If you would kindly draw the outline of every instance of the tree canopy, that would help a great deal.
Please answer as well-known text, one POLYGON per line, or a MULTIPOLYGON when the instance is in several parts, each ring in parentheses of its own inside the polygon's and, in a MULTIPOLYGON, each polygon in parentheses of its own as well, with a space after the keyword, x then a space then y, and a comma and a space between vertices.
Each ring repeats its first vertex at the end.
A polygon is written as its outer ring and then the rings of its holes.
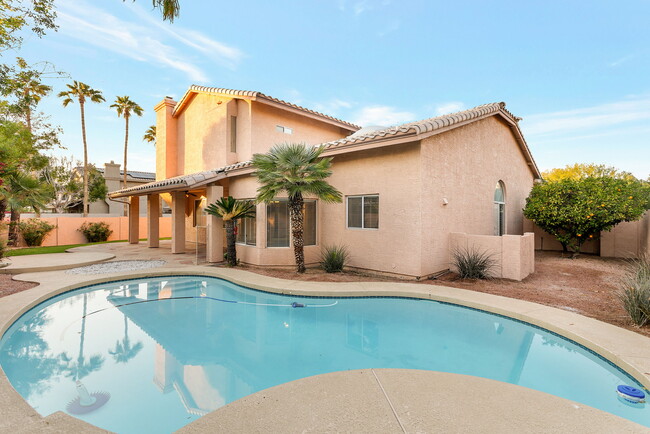
POLYGON ((578 180, 591 177, 608 177, 618 179, 636 179, 631 173, 619 170, 614 167, 604 165, 600 165, 592 163, 588 164, 582 163, 576 163, 572 165, 568 165, 563 168, 556 168, 543 172, 542 176, 545 181, 558 181, 568 179, 578 180))
POLYGON ((621 222, 639 220, 650 207, 650 188, 646 182, 620 175, 621 172, 616 171, 608 175, 594 176, 570 176, 557 180, 547 180, 534 186, 526 202, 524 213, 525 217, 531 220, 542 229, 555 236, 565 249, 578 253, 586 240, 598 238, 601 231, 608 231, 621 222))

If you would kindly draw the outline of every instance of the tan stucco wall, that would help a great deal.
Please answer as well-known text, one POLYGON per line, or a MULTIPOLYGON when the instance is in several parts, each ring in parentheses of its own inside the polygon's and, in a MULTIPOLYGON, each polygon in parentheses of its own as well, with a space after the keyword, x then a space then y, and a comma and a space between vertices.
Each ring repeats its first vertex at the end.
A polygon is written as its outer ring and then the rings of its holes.
POLYGON ((494 235, 493 201, 496 184, 500 179, 505 184, 506 198, 506 234, 523 235, 523 206, 533 184, 534 177, 513 134, 507 125, 495 117, 490 117, 423 140, 420 166, 423 174, 422 195, 422 232, 421 236, 422 264, 422 276, 448 269, 449 232, 460 232, 478 235, 494 235), (442 204, 444 199, 448 201, 447 205, 442 204))
MULTIPOLYGON (((120 240, 124 240, 128 239, 129 226, 128 221, 128 217, 107 216, 103 217, 88 217, 86 218, 73 216, 65 217, 43 217, 41 219, 57 227, 46 236, 41 246, 52 246, 78 244, 83 244, 87 242, 85 236, 78 230, 82 224, 86 222, 93 223, 104 222, 108 224, 113 233, 109 236, 108 241, 120 240)), ((171 237, 171 218, 167 217, 161 217, 159 221, 160 232, 158 237, 171 237)), ((139 217, 139 233, 141 238, 145 238, 147 233, 147 221, 146 217, 139 217)))
MULTIPOLYGON (((252 111, 252 153, 263 153, 276 144, 286 142, 302 142, 313 145, 339 139, 347 136, 352 133, 322 121, 313 119, 283 110, 258 102, 253 102, 252 111), (276 125, 292 128, 292 135, 276 131, 276 125)), ((243 159, 250 159, 251 155, 243 159)))
POLYGON ((453 260, 455 252, 478 252, 488 254, 495 264, 490 271, 493 277, 502 278, 520 281, 534 272, 534 262, 535 254, 533 233, 529 232, 522 235, 508 235, 500 236, 476 235, 461 233, 451 233, 449 239, 449 263, 452 270, 457 271, 453 260))
POLYGON ((625 258, 638 257, 646 253, 650 253, 650 212, 647 212, 641 220, 633 222, 623 222, 616 226, 609 232, 601 232, 600 253, 602 257, 618 257, 625 258))

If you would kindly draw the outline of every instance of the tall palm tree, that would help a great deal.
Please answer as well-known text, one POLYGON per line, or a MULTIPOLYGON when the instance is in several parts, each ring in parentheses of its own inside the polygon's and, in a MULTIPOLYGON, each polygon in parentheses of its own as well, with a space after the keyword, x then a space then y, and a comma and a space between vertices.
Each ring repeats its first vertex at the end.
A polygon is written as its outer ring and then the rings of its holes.
POLYGON ((67 84, 68 90, 61 92, 57 95, 63 99, 63 106, 66 107, 75 100, 79 101, 81 117, 82 135, 84 151, 83 194, 83 216, 86 217, 88 213, 88 155, 86 135, 84 106, 87 100, 96 103, 104 102, 105 100, 101 92, 92 88, 86 84, 75 80, 72 84, 67 84))
POLYGON ((124 154, 124 165, 123 188, 127 188, 127 157, 128 143, 129 123, 129 119, 132 113, 138 116, 142 116, 144 110, 138 104, 131 100, 129 96, 118 96, 115 101, 116 102, 109 107, 116 109, 118 117, 122 116, 125 120, 125 131, 124 154))
POLYGON ((124 315, 124 338, 120 341, 116 342, 114 350, 109 350, 109 354, 111 354, 116 362, 117 363, 126 363, 133 358, 142 350, 143 346, 143 342, 138 342, 134 345, 131 345, 130 339, 128 335, 128 320, 126 315, 124 315))
POLYGON ((206 207, 205 211, 209 214, 222 218, 226 229, 227 251, 227 258, 230 266, 237 266, 236 249, 235 243, 236 237, 234 230, 234 224, 236 220, 255 216, 255 204, 251 201, 247 201, 237 200, 231 196, 223 197, 206 207))
POLYGON ((156 144, 156 133, 157 133, 155 125, 151 125, 153 126, 148 127, 143 137, 143 141, 150 143, 156 144))
POLYGON ((79 351, 76 360, 71 357, 65 352, 60 356, 64 367, 63 366, 64 375, 72 378, 75 380, 80 380, 95 371, 101 369, 105 359, 99 354, 92 355, 87 360, 84 354, 84 346, 86 327, 87 301, 88 294, 83 294, 83 312, 80 336, 79 351))
POLYGON ((152 4, 154 8, 160 9, 163 15, 163 20, 173 22, 175 18, 179 17, 180 9, 180 5, 179 0, 152 0, 152 4))
POLYGON ((257 191, 257 200, 269 203, 284 191, 288 196, 288 206, 290 211, 291 229, 297 272, 302 274, 305 270, 303 242, 303 194, 311 194, 326 202, 341 202, 343 194, 324 180, 332 174, 331 167, 331 158, 321 158, 324 147, 309 147, 305 144, 299 143, 285 143, 274 146, 267 154, 255 154, 251 162, 256 169, 255 175, 261 185, 257 191))

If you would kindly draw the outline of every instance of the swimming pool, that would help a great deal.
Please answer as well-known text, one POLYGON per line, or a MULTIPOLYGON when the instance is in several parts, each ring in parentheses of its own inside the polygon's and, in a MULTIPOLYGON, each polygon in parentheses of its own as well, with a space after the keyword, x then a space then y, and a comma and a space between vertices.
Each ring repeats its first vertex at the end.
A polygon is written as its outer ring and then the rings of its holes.
POLYGON ((335 371, 368 368, 394 368, 423 369, 479 376, 516 384, 577 401, 650 427, 650 407, 642 404, 629 404, 617 397, 615 390, 620 383, 641 387, 633 378, 592 352, 551 332, 508 318, 450 304, 426 300, 395 298, 313 298, 277 295, 248 289, 216 278, 192 276, 174 276, 112 282, 75 290, 55 297, 31 309, 10 327, 0 342, 0 364, 15 389, 43 416, 62 410, 95 425, 120 433, 171 432, 215 409, 257 391, 300 378, 335 371))

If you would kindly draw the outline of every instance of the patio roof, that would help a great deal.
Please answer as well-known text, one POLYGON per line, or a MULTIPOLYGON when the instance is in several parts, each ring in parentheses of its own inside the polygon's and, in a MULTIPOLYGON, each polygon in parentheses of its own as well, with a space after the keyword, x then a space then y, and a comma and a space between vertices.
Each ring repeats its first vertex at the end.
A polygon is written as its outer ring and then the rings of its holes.
MULTIPOLYGON (((497 102, 478 106, 467 110, 390 127, 371 131, 365 134, 353 135, 337 140, 313 145, 317 147, 324 146, 323 156, 355 151, 361 146, 375 146, 390 145, 419 140, 492 116, 498 115, 508 124, 518 142, 528 164, 536 178, 541 178, 541 174, 533 158, 529 148, 518 125, 520 119, 507 110, 505 102, 497 102)), ((109 197, 114 198, 167 191, 186 190, 206 185, 229 176, 229 172, 235 171, 239 174, 252 172, 252 160, 242 162, 211 170, 158 181, 109 193, 109 197)))

